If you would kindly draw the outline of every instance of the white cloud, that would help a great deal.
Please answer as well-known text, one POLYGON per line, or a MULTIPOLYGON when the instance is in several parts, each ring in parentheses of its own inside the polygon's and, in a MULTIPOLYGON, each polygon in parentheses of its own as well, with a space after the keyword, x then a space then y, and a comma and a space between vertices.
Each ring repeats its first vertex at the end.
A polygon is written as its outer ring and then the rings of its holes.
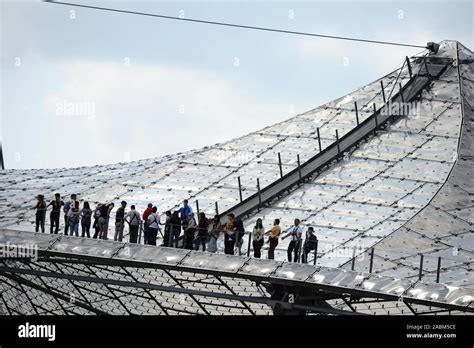
MULTIPOLYGON (((289 106, 282 101, 276 101, 262 91, 256 91, 248 87, 239 85, 211 72, 165 66, 152 66, 133 63, 128 67, 118 63, 91 61, 52 61, 46 68, 55 89, 44 97, 43 114, 56 125, 55 132, 59 134, 66 133, 70 134, 81 143, 95 144, 95 151, 86 153, 78 152, 70 165, 118 162, 129 156, 132 159, 152 157, 173 153, 221 142, 259 129, 288 117, 289 106), (88 113, 72 116, 63 114, 63 109, 57 114, 58 102, 61 108, 68 103, 75 105, 91 103, 95 112, 92 118, 88 113)), ((58 164, 69 157, 63 154, 58 164)))

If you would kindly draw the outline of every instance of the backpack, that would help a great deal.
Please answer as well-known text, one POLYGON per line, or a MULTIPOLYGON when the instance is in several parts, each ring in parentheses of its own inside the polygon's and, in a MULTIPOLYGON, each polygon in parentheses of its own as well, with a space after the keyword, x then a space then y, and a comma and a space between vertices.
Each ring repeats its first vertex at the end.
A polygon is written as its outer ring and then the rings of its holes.
POLYGON ((316 248, 316 244, 317 238, 315 235, 312 234, 311 233, 309 237, 306 241, 306 246, 308 250, 314 250, 316 248))

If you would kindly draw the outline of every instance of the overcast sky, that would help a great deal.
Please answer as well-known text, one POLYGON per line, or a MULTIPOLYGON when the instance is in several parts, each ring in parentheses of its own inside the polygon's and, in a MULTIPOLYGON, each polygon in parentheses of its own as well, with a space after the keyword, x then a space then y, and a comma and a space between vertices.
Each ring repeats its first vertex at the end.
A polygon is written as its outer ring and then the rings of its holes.
MULTIPOLYGON (((6 168, 50 168, 102 164, 162 156, 228 140, 282 120, 341 96, 384 75, 398 67, 406 55, 416 54, 420 49, 366 44, 220 27, 70 7, 26 0, 1 0, 1 134, 6 168)), ((145 12, 284 29, 425 45, 427 41, 456 40, 474 49, 474 10, 472 1, 230 1, 77 1, 81 3, 145 12)))

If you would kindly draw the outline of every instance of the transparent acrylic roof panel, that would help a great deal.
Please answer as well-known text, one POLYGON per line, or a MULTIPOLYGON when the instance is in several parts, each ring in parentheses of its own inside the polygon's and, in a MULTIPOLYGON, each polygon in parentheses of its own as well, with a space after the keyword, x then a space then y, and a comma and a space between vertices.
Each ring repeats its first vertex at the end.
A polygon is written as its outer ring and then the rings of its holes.
POLYGON ((342 269, 337 269, 321 267, 312 277, 307 280, 307 282, 317 283, 348 288, 353 288, 359 285, 364 280, 365 276, 357 272, 344 270, 342 269))
POLYGON ((314 212, 336 201, 351 190, 351 187, 337 185, 323 184, 317 184, 307 183, 309 184, 304 184, 297 190, 279 200, 275 205, 276 207, 283 208, 292 208, 304 210, 310 210, 314 212))
POLYGON ((179 249, 175 248, 170 248, 162 247, 158 248, 154 246, 148 245, 141 245, 129 244, 127 243, 113 258, 128 260, 148 262, 151 262, 159 264, 173 265, 177 265, 189 254, 188 250, 179 249))
POLYGON ((388 177, 381 177, 379 176, 369 181, 353 192, 348 195, 347 199, 355 202, 387 205, 391 205, 399 200, 422 185, 423 184, 412 180, 404 180, 388 177))
MULTIPOLYGON (((278 164, 278 153, 280 153, 282 164, 288 165, 297 166, 297 155, 300 155, 300 163, 303 163, 310 158, 319 153, 319 147, 317 137, 307 138, 288 137, 277 145, 258 156, 258 160, 262 161, 266 163, 278 164)), ((322 149, 323 149, 332 144, 332 140, 321 139, 321 143, 322 149)))
POLYGON ((413 153, 409 155, 409 157, 418 159, 427 160, 441 161, 454 162, 457 157, 458 138, 450 138, 435 136, 426 144, 422 147, 418 149, 413 153))
POLYGON ((387 132, 381 133, 376 137, 375 137, 369 142, 363 145, 354 152, 353 156, 390 161, 396 161, 406 156, 411 152, 429 140, 427 136, 417 134, 400 132, 392 132, 387 132))
POLYGON ((326 209, 317 213, 307 221, 310 223, 310 221, 322 226, 359 230, 366 230, 372 227, 379 222, 388 218, 398 210, 390 207, 355 203, 349 202, 339 202, 326 209))
POLYGON ((472 231, 472 226, 465 222, 441 210, 437 210, 430 206, 429 206, 419 213, 417 219, 411 221, 406 224, 406 227, 429 236, 435 236, 446 235, 452 233, 459 233, 472 231))
POLYGON ((386 294, 392 294, 398 296, 402 295, 406 290, 412 286, 412 284, 409 280, 403 279, 398 279, 372 274, 366 279, 362 282, 361 287, 366 290, 378 292, 386 294))
POLYGON ((411 193, 401 199, 397 201, 396 206, 400 208, 415 208, 420 209, 426 206, 430 202, 433 197, 438 191, 440 187, 440 184, 427 183, 423 183, 422 185, 411 193))
POLYGON ((0 246, 7 246, 32 249, 44 250, 48 248, 58 239, 58 235, 54 235, 41 233, 35 233, 33 234, 29 233, 26 235, 14 230, 0 229, 0 246))
POLYGON ((452 167, 452 163, 445 163, 434 161, 421 160, 409 158, 405 158, 386 171, 386 174, 395 178, 415 180, 421 180, 436 183, 443 183, 446 179, 452 167))
POLYGON ((247 259, 239 256, 211 253, 193 251, 181 261, 180 265, 193 268, 204 268, 226 272, 230 272, 235 273, 246 263, 247 259))
POLYGON ((206 187, 210 186, 213 182, 217 182, 228 175, 233 172, 233 169, 216 166, 192 165, 181 165, 178 169, 150 187, 178 189, 193 192, 198 191, 206 187))
POLYGON ((441 284, 433 284, 417 283, 413 288, 409 289, 404 296, 406 297, 410 297, 422 300, 429 300, 437 302, 441 302, 455 305, 468 306, 472 306, 474 301, 474 290, 466 289, 462 289, 455 287, 445 285, 441 284))
POLYGON ((291 263, 282 263, 281 267, 277 268, 275 272, 269 277, 273 278, 286 279, 290 280, 305 281, 309 277, 316 272, 317 268, 315 266, 307 264, 291 263))
MULTIPOLYGON (((240 202, 238 189, 227 188, 223 187, 217 187, 213 186, 206 189, 199 193, 197 197, 199 203, 200 211, 215 211, 215 202, 218 202, 219 211, 223 211, 231 207, 240 202)), ((248 196, 254 192, 242 191, 243 200, 248 196)))
MULTIPOLYGON (((238 176, 241 176, 241 183, 242 187, 252 190, 257 190, 257 178, 259 178, 261 189, 274 181, 280 178, 279 166, 277 164, 259 163, 253 160, 251 163, 242 167, 221 180, 219 183, 228 187, 238 188, 238 176)), ((283 166, 283 173, 285 174, 295 168, 288 166, 283 166)))
POLYGON ((195 163, 211 165, 217 165, 238 167, 249 161, 255 157, 255 152, 245 152, 246 156, 242 156, 241 151, 233 149, 216 149, 212 148, 192 155, 184 159, 184 162, 189 163, 195 164, 195 163))
POLYGON ((352 159, 347 159, 340 162, 331 167, 329 171, 323 173, 312 182, 341 185, 358 185, 376 176, 380 173, 388 168, 389 164, 385 162, 373 160, 350 158, 352 159))
POLYGON ((113 256, 118 250, 124 246, 124 244, 120 242, 107 241, 107 242, 100 240, 84 238, 67 236, 62 236, 60 240, 53 244, 49 249, 51 252, 68 253, 101 257, 109 258, 113 256))
POLYGON ((243 266, 239 272, 239 273, 244 274, 268 277, 279 267, 284 263, 280 262, 276 262, 272 260, 260 259, 254 258, 250 258, 243 266))
POLYGON ((219 147, 223 149, 233 149, 239 151, 243 150, 257 152, 259 153, 271 147, 283 139, 280 137, 258 133, 253 133, 248 135, 228 142, 223 144, 219 144, 219 147))

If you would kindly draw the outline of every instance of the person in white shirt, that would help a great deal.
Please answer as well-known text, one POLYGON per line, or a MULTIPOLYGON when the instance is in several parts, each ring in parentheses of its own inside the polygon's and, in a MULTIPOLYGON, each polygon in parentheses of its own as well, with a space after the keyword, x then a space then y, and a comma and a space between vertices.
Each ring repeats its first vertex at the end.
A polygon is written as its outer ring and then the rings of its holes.
POLYGON ((291 240, 288 247, 287 251, 288 257, 288 261, 291 262, 292 260, 292 253, 294 253, 294 257, 293 262, 297 262, 299 254, 301 241, 302 240, 303 228, 300 224, 300 220, 296 218, 294 221, 294 225, 285 236, 282 237, 282 240, 290 236, 291 236, 291 240))
POLYGON ((127 211, 124 221, 129 225, 129 242, 132 243, 137 243, 137 240, 140 223, 141 223, 140 214, 138 211, 136 211, 135 205, 131 205, 131 209, 128 213, 127 211))
POLYGON ((148 217, 148 237, 147 244, 156 246, 156 242, 158 230, 160 229, 159 225, 160 221, 159 217, 157 213, 157 207, 153 207, 152 212, 148 217))

